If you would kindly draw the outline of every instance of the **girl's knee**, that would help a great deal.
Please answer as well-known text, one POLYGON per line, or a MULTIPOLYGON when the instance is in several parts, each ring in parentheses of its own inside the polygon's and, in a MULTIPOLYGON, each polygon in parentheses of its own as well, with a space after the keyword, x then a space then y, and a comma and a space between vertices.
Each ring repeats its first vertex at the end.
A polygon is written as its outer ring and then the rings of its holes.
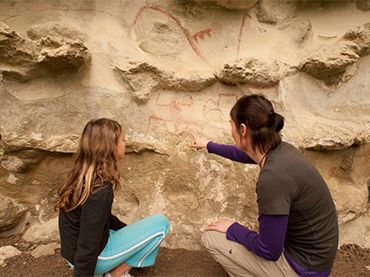
POLYGON ((153 217, 158 225, 162 226, 165 231, 166 235, 169 231, 170 225, 170 223, 168 219, 165 215, 161 214, 156 214, 158 215, 153 215, 153 217))

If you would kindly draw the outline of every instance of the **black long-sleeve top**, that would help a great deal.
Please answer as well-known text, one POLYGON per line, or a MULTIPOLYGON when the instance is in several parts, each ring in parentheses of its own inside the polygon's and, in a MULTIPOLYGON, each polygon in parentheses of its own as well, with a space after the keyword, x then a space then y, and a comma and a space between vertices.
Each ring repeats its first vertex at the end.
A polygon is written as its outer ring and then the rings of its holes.
POLYGON ((61 244, 61 255, 75 266, 73 276, 93 276, 98 256, 105 246, 109 236, 109 229, 117 230, 127 225, 122 222, 116 217, 111 214, 111 210, 113 201, 113 195, 112 184, 108 182, 90 195, 84 204, 69 212, 60 210, 59 215, 59 228, 61 244))

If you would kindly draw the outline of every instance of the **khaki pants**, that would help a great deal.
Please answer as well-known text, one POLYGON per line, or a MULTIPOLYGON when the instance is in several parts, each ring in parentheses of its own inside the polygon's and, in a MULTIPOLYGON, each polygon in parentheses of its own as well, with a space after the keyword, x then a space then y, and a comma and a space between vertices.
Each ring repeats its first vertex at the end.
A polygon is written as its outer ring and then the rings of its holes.
POLYGON ((283 255, 275 262, 266 260, 256 255, 248 250, 241 244, 226 239, 226 234, 214 231, 207 231, 202 235, 202 240, 204 245, 217 262, 221 264, 230 276, 255 276, 282 277, 280 276, 289 277, 296 277, 298 276, 290 266, 283 255))

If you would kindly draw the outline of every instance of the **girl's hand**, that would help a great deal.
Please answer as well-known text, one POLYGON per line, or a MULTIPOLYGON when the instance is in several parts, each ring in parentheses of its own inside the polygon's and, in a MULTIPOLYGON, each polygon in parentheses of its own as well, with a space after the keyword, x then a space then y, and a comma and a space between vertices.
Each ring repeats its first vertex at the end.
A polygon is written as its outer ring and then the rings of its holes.
POLYGON ((213 230, 214 231, 223 232, 221 233, 226 233, 228 229, 235 221, 233 221, 226 219, 221 219, 219 220, 209 224, 206 228, 207 231, 213 230))
POLYGON ((198 150, 202 148, 206 148, 206 147, 208 143, 210 141, 202 137, 196 136, 191 132, 191 134, 193 138, 193 142, 190 146, 190 147, 198 149, 198 150))

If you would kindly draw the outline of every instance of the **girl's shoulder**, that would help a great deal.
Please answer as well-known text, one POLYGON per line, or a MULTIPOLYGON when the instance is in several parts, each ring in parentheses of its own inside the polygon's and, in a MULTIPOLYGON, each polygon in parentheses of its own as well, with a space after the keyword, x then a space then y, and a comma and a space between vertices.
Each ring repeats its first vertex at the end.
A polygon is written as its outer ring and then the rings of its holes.
POLYGON ((105 181, 103 182, 94 184, 91 188, 91 192, 92 194, 101 193, 108 191, 112 191, 113 185, 114 184, 110 181, 105 181))

